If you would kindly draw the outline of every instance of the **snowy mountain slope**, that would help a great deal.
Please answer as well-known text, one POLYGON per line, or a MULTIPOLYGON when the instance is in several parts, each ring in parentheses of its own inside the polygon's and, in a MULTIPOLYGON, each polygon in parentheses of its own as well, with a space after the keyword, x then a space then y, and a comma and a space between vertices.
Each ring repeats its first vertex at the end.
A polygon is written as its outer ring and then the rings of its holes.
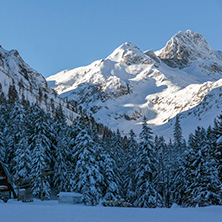
POLYGON ((30 102, 31 103, 37 103, 42 108, 47 111, 52 112, 60 103, 64 108, 65 114, 69 121, 76 117, 76 113, 71 110, 67 108, 67 104, 60 98, 58 97, 56 92, 48 86, 47 82, 43 76, 26 64, 20 56, 17 50, 8 51, 4 49, 0 46, 0 80, 1 86, 0 93, 4 93, 7 99, 10 85, 14 85, 18 93, 19 98, 30 102))
MULTIPOLYGON (((220 85, 220 87, 214 88, 210 93, 206 95, 202 102, 198 105, 190 109, 179 114, 180 120, 180 122, 183 127, 183 134, 186 139, 188 139, 189 135, 189 133, 194 132, 194 131, 197 126, 204 127, 206 130, 209 125, 213 126, 213 122, 214 118, 220 115, 222 111, 222 78, 215 83, 220 85)), ((169 120, 167 123, 160 126, 155 126, 154 129, 154 133, 158 134, 159 135, 165 135, 167 139, 168 138, 172 138, 173 136, 173 130, 176 118, 175 116, 174 118, 169 120)))
MULTIPOLYGON (((211 49, 206 40, 198 33, 189 30, 184 33, 180 31, 168 42, 164 48, 155 53, 151 50, 143 52, 136 46, 128 42, 125 43, 119 47, 109 56, 105 59, 96 61, 89 65, 71 70, 66 70, 47 78, 48 84, 56 90, 62 97, 78 103, 88 114, 92 114, 96 120, 101 122, 107 125, 113 129, 119 128, 127 133, 132 127, 135 131, 139 132, 141 128, 140 124, 144 114, 148 119, 148 123, 154 127, 163 125, 173 118, 179 113, 189 110, 201 103, 205 96, 214 89, 221 86, 222 71, 222 52, 211 49)), ((213 113, 212 120, 216 116, 213 113)))

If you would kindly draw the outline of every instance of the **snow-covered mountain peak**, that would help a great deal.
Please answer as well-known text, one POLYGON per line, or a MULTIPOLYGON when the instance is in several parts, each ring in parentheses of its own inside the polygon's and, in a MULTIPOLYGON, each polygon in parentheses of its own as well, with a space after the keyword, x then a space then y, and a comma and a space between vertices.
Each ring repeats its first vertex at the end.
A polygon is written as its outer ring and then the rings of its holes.
POLYGON ((165 47, 157 52, 156 53, 166 64, 174 68, 184 68, 189 66, 194 61, 200 59, 212 59, 216 58, 216 56, 214 52, 209 45, 205 39, 202 35, 196 32, 189 30, 185 32, 180 31, 171 38, 167 43, 165 47))
POLYGON ((207 42, 199 33, 188 30, 185 32, 179 32, 171 38, 163 49, 158 52, 151 50, 143 52, 136 46, 129 42, 124 43, 114 50, 111 55, 104 59, 96 61, 87 66, 76 68, 72 70, 67 70, 47 78, 48 84, 54 88, 61 96, 80 106, 87 114, 91 115, 98 121, 114 129, 120 128, 123 132, 128 132, 131 127, 138 132, 140 131, 140 125, 144 115, 146 116, 150 125, 155 126, 163 125, 180 113, 188 110, 198 105, 211 90, 221 86, 222 70, 222 52, 211 49, 207 42))
POLYGON ((126 42, 118 47, 118 48, 114 50, 112 54, 106 58, 112 61, 122 63, 126 65, 139 64, 150 64, 154 63, 151 58, 150 58, 145 54, 136 46, 133 44, 129 42, 126 42))
POLYGON ((130 48, 134 48, 139 49, 137 46, 132 43, 128 41, 124 43, 120 46, 117 48, 123 48, 127 49, 130 48))
POLYGON ((12 78, 21 80, 20 78, 22 77, 22 81, 24 82, 28 82, 36 89, 40 87, 46 87, 47 84, 43 76, 33 69, 27 64, 25 63, 19 54, 20 53, 16 50, 10 50, 10 51, 3 49, 5 48, 0 47, 0 70, 8 75, 12 78))

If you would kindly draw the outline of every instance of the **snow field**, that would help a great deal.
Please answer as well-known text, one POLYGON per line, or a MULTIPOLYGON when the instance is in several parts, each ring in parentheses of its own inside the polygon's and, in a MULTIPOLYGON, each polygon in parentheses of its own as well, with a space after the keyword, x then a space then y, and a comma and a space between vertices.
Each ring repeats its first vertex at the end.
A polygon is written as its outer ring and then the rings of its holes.
POLYGON ((0 202, 0 221, 9 222, 222 222, 222 207, 217 206, 201 208, 187 208, 173 207, 169 209, 159 208, 154 209, 144 208, 117 208, 98 206, 94 207, 60 204, 56 201, 42 201, 36 200, 32 203, 24 203, 11 200, 7 203, 0 202))

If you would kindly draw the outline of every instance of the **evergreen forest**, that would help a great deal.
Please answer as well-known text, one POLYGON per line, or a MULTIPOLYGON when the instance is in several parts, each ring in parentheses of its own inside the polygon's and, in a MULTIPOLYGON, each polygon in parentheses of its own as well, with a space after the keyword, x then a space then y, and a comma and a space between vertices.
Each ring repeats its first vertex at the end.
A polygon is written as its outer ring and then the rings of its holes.
POLYGON ((103 201, 117 200, 122 199, 135 207, 153 208, 158 207, 170 207, 174 204, 186 207, 221 205, 222 201, 222 115, 215 119, 214 123, 206 129, 199 127, 189 137, 188 142, 183 139, 179 116, 177 116, 174 127, 174 135, 172 139, 166 142, 163 136, 154 136, 151 129, 146 123, 147 120, 144 116, 141 133, 137 136, 132 129, 127 137, 122 135, 118 129, 115 133, 103 125, 96 123, 94 119, 83 114, 74 121, 72 125, 68 125, 61 106, 57 107, 52 115, 44 112, 37 104, 30 104, 24 101, 19 101, 12 87, 7 100, 1 93, 0 100, 0 160, 8 165, 9 169, 15 180, 30 180, 32 192, 35 197, 40 197, 41 188, 45 198, 50 198, 52 191, 57 192, 66 191, 82 193, 84 205, 96 205, 103 201), (45 172, 53 172, 48 174, 45 172))

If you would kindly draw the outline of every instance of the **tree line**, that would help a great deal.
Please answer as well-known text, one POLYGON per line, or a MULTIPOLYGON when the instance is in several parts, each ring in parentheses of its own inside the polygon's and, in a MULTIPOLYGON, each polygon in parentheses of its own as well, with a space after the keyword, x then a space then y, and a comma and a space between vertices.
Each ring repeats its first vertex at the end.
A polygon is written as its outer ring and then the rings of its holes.
POLYGON ((174 127, 174 135, 172 140, 166 142, 163 136, 154 136, 144 117, 141 133, 137 136, 131 129, 128 137, 122 137, 118 129, 115 133, 101 124, 97 124, 93 118, 83 115, 76 119, 71 126, 68 126, 61 106, 55 109, 53 116, 46 113, 36 104, 31 105, 10 97, 1 101, 0 110, 0 160, 7 164, 16 181, 30 179, 33 195, 39 197, 41 190, 42 173, 50 170, 54 173, 43 177, 43 195, 49 198, 53 189, 57 192, 66 191, 78 192, 83 194, 83 202, 87 205, 97 205, 102 200, 114 200, 123 199, 136 207, 170 207, 175 203, 184 207, 221 205, 222 197, 221 189, 222 181, 222 114, 215 120, 213 126, 206 129, 198 127, 192 135, 191 133, 187 142, 183 139, 179 117, 177 116, 174 127))

